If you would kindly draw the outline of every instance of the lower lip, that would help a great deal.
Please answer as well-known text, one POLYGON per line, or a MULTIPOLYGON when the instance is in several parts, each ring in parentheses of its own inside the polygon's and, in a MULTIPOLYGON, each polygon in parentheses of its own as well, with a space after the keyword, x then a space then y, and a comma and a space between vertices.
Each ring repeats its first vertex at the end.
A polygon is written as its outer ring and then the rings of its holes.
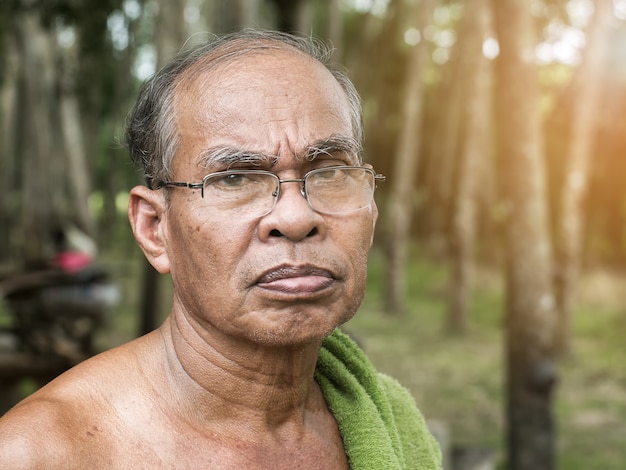
POLYGON ((304 277, 283 278, 264 283, 257 284, 257 287, 272 291, 293 294, 310 294, 322 291, 328 288, 334 281, 330 278, 322 276, 302 276, 304 277))

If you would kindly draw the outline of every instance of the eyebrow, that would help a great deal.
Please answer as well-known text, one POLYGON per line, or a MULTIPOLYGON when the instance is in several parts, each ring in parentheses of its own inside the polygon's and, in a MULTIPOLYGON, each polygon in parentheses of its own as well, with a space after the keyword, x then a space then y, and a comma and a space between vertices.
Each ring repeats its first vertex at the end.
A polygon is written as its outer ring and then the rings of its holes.
POLYGON ((311 161, 316 159, 321 155, 326 155, 331 156, 336 153, 342 153, 354 156, 358 159, 361 151, 361 147, 357 140, 351 137, 343 135, 333 135, 328 138, 316 142, 312 144, 307 148, 302 157, 303 159, 311 161))
MULTIPOLYGON (((254 166, 274 166, 278 161, 280 157, 276 155, 270 155, 255 151, 241 149, 230 146, 218 146, 203 150, 197 158, 198 164, 206 168, 214 166, 227 168, 234 164, 246 164, 254 166)), ((361 150, 361 147, 357 140, 349 136, 341 135, 332 135, 330 137, 314 142, 308 146, 302 154, 295 157, 298 159, 312 161, 323 155, 331 156, 337 153, 342 153, 354 156, 358 161, 361 150)))
POLYGON ((239 149, 229 146, 220 146, 203 150, 198 157, 198 163, 206 168, 213 166, 225 167, 226 168, 234 164, 241 163, 249 164, 254 166, 273 165, 277 161, 278 157, 268 155, 258 152, 239 149))

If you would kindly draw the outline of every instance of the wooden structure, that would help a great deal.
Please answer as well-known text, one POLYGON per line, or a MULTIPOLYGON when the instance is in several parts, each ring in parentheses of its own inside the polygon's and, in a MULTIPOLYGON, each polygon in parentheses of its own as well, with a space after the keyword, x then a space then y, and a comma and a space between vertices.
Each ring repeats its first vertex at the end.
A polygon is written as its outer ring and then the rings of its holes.
POLYGON ((20 399, 20 384, 27 378, 41 386, 66 370, 95 353, 93 339, 96 332, 104 325, 108 312, 117 301, 118 296, 117 287, 109 281, 107 272, 101 268, 93 265, 72 274, 59 269, 46 269, 15 274, 0 281, 0 294, 9 313, 0 330, 0 415, 6 411, 20 399))

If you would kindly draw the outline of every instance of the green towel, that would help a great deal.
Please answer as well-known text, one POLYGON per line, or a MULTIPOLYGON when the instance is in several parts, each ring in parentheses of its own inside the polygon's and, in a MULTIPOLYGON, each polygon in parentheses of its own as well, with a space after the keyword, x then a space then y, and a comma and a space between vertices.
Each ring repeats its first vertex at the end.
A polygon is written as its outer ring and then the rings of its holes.
POLYGON ((315 377, 338 424, 352 470, 393 470, 397 469, 418 470, 442 469, 440 448, 429 431, 410 393, 395 380, 383 374, 378 373, 360 348, 345 334, 337 330, 323 342, 316 369, 315 377))

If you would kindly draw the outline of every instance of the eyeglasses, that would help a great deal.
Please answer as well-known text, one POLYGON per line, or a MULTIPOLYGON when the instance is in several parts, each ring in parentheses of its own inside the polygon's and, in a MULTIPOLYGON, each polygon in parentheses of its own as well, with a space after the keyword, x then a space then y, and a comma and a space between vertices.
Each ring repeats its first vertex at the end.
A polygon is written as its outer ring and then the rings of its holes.
POLYGON ((385 176, 368 167, 350 166, 335 166, 313 170, 305 174, 303 178, 282 180, 274 173, 262 170, 230 170, 213 173, 206 176, 198 183, 162 181, 155 188, 170 187, 183 187, 201 190, 201 196, 211 209, 226 211, 233 215, 240 213, 252 217, 263 217, 272 211, 280 196, 280 183, 301 183, 300 192, 314 211, 326 214, 347 214, 366 207, 372 202, 376 181, 385 181, 385 176))

